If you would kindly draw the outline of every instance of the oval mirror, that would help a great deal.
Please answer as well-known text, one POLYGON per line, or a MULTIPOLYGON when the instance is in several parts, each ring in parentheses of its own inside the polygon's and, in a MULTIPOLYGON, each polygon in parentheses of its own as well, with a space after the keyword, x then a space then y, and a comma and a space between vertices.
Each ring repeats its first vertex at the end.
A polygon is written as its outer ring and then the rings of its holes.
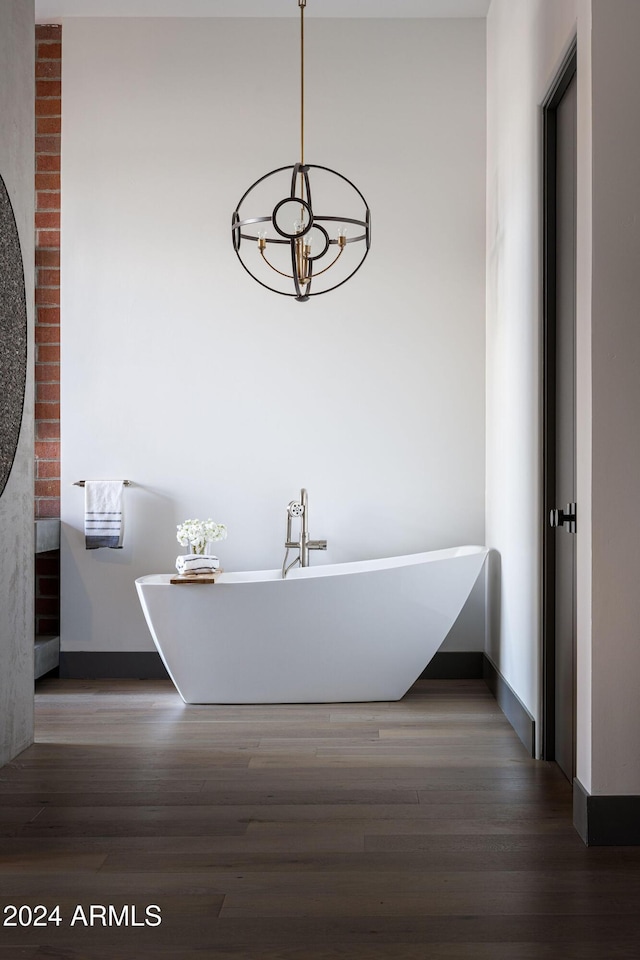
POLYGON ((4 491, 15 459, 22 420, 26 381, 27 359, 27 315, 23 264, 17 227, 13 210, 4 181, 0 175, 0 497, 4 491))

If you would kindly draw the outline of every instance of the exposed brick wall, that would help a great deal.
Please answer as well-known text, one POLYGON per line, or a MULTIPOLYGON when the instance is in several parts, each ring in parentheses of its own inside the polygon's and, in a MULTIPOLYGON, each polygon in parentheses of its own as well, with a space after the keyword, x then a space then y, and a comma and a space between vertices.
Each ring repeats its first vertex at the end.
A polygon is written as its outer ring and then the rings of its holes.
POLYGON ((58 550, 38 555, 36 559, 36 636, 58 636, 60 631, 60 563, 58 550))
MULTIPOLYGON (((60 190, 61 130, 61 51, 62 29, 60 25, 36 25, 35 180, 36 202, 35 225, 36 247, 35 254, 36 276, 36 331, 35 381, 36 385, 35 428, 35 518, 60 518, 60 190)), ((59 630, 59 557, 56 552, 36 557, 36 635, 57 634, 59 630)))

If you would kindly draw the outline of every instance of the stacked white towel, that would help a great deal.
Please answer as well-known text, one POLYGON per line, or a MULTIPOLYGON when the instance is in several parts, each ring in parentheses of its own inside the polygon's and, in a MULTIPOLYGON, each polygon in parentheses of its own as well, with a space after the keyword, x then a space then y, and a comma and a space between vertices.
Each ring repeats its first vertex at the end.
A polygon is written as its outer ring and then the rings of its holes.
POLYGON ((86 480, 85 485, 85 545, 87 550, 103 547, 121 550, 123 541, 123 497, 124 481, 120 480, 106 481, 94 481, 86 480))
POLYGON ((176 569, 180 575, 189 574, 197 574, 214 572, 219 569, 219 559, 212 555, 206 555, 188 554, 190 555, 179 556, 176 561, 176 569))

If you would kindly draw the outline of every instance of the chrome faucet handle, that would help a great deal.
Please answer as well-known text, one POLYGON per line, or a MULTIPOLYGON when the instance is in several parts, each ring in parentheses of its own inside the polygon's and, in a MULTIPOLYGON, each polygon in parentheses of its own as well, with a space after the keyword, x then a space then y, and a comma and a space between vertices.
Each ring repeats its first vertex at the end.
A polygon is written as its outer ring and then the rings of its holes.
POLYGON ((310 550, 327 550, 327 540, 309 540, 306 547, 310 550))

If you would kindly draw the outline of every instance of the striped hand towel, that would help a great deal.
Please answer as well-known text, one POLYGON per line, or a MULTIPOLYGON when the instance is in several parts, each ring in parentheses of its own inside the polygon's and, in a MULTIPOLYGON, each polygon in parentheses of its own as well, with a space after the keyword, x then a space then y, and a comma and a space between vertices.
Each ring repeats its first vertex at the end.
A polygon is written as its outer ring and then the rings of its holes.
POLYGON ((87 480, 85 484, 85 544, 87 550, 102 548, 122 549, 123 529, 123 492, 124 484, 122 480, 104 481, 91 481, 87 480))
POLYGON ((189 574, 210 573, 219 569, 219 559, 211 555, 191 555, 178 556, 176 563, 176 569, 180 575, 189 574))

